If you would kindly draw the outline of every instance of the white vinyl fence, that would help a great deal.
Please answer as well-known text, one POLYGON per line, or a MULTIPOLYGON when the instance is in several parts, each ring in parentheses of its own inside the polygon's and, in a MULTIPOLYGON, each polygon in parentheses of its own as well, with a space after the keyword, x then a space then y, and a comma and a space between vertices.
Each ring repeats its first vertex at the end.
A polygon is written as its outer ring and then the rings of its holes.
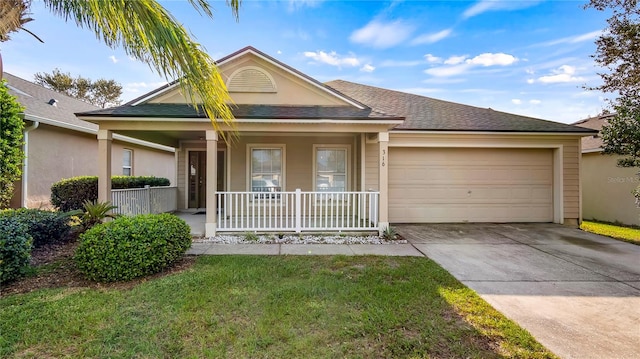
POLYGON ((177 187, 147 187, 143 188, 131 189, 116 189, 112 190, 112 204, 118 207, 112 211, 118 214, 126 215, 149 214, 154 214, 170 212, 177 210, 177 187))
POLYGON ((308 231, 347 231, 378 230, 378 204, 379 192, 303 192, 298 189, 294 192, 217 192, 217 231, 293 231, 297 232, 308 231))

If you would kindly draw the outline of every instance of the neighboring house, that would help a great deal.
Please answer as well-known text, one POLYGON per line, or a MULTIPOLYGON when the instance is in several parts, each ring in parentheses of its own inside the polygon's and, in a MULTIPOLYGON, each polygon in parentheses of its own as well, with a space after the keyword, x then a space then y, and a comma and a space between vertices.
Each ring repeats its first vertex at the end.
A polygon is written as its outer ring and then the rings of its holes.
MULTIPOLYGON (((581 173, 583 209, 583 218, 615 223, 616 222, 629 225, 640 225, 640 211, 631 192, 640 185, 638 174, 639 168, 625 168, 617 166, 617 160, 622 156, 614 155, 606 155, 602 153, 603 142, 598 133, 582 138, 582 160, 581 173)), ((589 118, 575 123, 575 125, 599 131, 612 115, 605 115, 597 117, 589 118)))
MULTIPOLYGON (((237 131, 235 140, 225 143, 202 112, 196 112, 185 100, 177 84, 169 84, 116 108, 78 113, 79 118, 99 125, 99 141, 107 147, 113 132, 177 147, 179 209, 206 208, 206 235, 229 230, 349 230, 367 228, 384 229, 391 223, 457 222, 554 222, 576 226, 580 221, 580 138, 595 131, 574 126, 526 117, 338 80, 324 84, 249 46, 220 59, 217 63, 234 102, 235 127, 218 123, 227 136, 237 131)), ((108 175, 99 184, 100 198, 108 198, 108 175)), ((100 166, 111 169, 109 151, 104 151, 99 159, 100 166)))
MULTIPOLYGON (((22 179, 16 185, 10 207, 50 207, 50 188, 52 184, 64 178, 98 174, 98 142, 96 136, 99 126, 78 119, 74 112, 98 110, 100 108, 48 89, 7 73, 3 73, 3 78, 7 83, 10 93, 17 97, 18 102, 24 107, 25 137, 25 158, 22 179)), ((111 171, 112 175, 150 175, 169 178, 175 184, 175 148, 117 135, 114 139, 112 150, 113 161, 111 171)))

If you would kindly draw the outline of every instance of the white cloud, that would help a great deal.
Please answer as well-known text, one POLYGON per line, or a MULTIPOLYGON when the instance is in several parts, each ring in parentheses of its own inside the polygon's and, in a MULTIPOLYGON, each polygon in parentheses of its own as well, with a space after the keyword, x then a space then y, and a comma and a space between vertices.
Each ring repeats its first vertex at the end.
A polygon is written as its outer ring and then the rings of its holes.
POLYGON ((538 105, 542 103, 542 101, 541 100, 533 99, 528 102, 533 105, 538 105))
POLYGON ((442 61, 442 59, 431 54, 428 54, 424 55, 425 60, 430 63, 438 63, 442 61))
POLYGON ((438 77, 446 77, 458 75, 464 73, 472 67, 470 64, 464 63, 459 65, 449 66, 442 66, 438 67, 430 68, 424 71, 427 74, 438 77))
POLYGON ((114 64, 118 62, 119 61, 114 55, 110 55, 112 56, 109 56, 109 58, 114 64))
POLYGON ((411 41, 412 46, 413 45, 426 44, 430 44, 435 43, 447 37, 452 33, 452 29, 446 29, 439 32, 430 34, 424 34, 417 37, 411 41))
POLYGON ((533 84, 535 81, 535 79, 527 79, 527 83, 529 84, 533 84))
POLYGON ((472 64, 486 66, 484 67, 497 65, 501 66, 505 66, 510 65, 518 61, 514 56, 502 53, 484 53, 477 56, 472 59, 466 60, 466 62, 472 64))
POLYGON ((540 77, 536 80, 542 83, 560 83, 577 82, 584 81, 584 78, 578 76, 574 76, 576 71, 575 67, 567 65, 563 65, 558 68, 552 71, 552 73, 548 75, 540 77))
POLYGON ((466 19, 473 17, 489 11, 506 11, 517 10, 526 8, 537 5, 542 0, 534 1, 522 1, 500 0, 481 0, 465 10, 462 16, 465 20, 466 19))
POLYGON ((369 64, 366 64, 360 68, 360 71, 364 72, 368 72, 369 73, 374 71, 375 69, 375 67, 369 64))
POLYGON ((373 20, 364 27, 353 32, 350 37, 350 41, 382 49, 392 47, 401 43, 408 38, 415 28, 398 20, 393 22, 385 23, 377 20, 373 20))
POLYGON ((281 50, 277 50, 277 54, 282 54, 282 51, 281 50))
POLYGON ((469 59, 467 55, 457 56, 452 56, 444 61, 445 66, 433 67, 425 70, 425 73, 437 77, 446 77, 459 75, 477 66, 487 67, 492 66, 508 66, 518 61, 518 59, 514 56, 502 53, 484 53, 469 59))
POLYGON ((353 55, 342 56, 338 54, 334 51, 327 53, 323 51, 316 52, 303 52, 304 56, 312 59, 318 62, 338 67, 343 66, 350 66, 352 67, 359 66, 361 62, 358 58, 353 55))
POLYGON ((568 37, 566 37, 551 41, 538 44, 536 46, 549 46, 561 44, 571 44, 578 43, 586 41, 592 41, 603 34, 603 30, 597 30, 590 32, 586 33, 568 37))
POLYGON ((522 104, 522 100, 518 99, 513 99, 510 101, 514 104, 518 105, 522 104))
POLYGON ((429 78, 422 81, 423 83, 428 84, 452 84, 465 82, 466 80, 462 78, 445 78, 439 77, 441 78, 437 78, 433 77, 435 78, 429 78))
POLYGON ((444 61, 444 64, 451 65, 456 65, 462 63, 467 59, 467 55, 463 55, 461 56, 452 56, 448 58, 448 59, 444 61))

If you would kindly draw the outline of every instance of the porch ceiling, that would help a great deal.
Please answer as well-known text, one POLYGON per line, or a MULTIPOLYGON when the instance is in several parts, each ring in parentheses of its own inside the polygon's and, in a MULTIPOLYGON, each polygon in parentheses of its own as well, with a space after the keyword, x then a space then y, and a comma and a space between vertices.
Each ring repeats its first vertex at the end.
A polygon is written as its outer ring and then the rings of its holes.
POLYGON ((205 136, 205 131, 152 131, 144 130, 146 131, 136 130, 114 130, 113 132, 130 137, 160 144, 171 147, 178 148, 180 141, 191 141, 204 140, 205 136))

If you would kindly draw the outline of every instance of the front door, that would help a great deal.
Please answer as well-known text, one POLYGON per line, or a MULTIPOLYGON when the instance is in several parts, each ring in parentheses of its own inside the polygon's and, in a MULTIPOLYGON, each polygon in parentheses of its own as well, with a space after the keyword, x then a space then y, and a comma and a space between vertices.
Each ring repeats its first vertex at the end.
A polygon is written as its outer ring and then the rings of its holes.
MULTIPOLYGON (((206 175, 206 151, 189 151, 189 175, 188 188, 189 208, 206 208, 206 184, 207 180, 206 175)), ((225 187, 225 155, 223 150, 218 150, 217 155, 217 171, 218 177, 216 182, 217 184, 217 191, 224 191, 225 187)))

